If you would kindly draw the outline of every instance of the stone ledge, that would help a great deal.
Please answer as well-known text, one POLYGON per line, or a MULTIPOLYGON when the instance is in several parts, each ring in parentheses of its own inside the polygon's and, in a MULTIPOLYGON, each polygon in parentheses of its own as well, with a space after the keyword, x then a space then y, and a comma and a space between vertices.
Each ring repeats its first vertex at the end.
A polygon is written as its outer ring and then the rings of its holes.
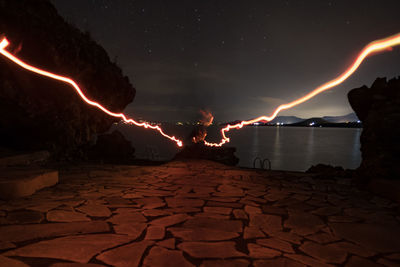
POLYGON ((47 151, 37 151, 39 152, 35 152, 27 154, 23 154, 5 157, 0 158, 0 166, 2 167, 24 165, 29 165, 34 163, 43 162, 49 159, 50 153, 47 151))
POLYGON ((41 169, 42 170, 10 170, 0 171, 0 199, 10 199, 29 196, 33 194, 37 191, 44 188, 52 186, 58 183, 59 180, 58 171, 41 169))

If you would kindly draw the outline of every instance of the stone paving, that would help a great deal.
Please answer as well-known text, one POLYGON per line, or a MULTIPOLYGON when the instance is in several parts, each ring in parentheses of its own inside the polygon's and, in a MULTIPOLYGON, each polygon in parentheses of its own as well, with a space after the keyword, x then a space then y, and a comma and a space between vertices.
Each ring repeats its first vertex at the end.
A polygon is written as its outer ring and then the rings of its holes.
POLYGON ((400 207, 388 200, 357 189, 347 179, 317 179, 310 174, 290 172, 248 170, 230 167, 206 161, 178 161, 159 166, 76 166, 60 172, 60 182, 57 186, 42 190, 28 198, 0 203, 0 266, 50 266, 54 267, 113 266, 202 266, 206 267, 241 266, 400 266, 400 207))

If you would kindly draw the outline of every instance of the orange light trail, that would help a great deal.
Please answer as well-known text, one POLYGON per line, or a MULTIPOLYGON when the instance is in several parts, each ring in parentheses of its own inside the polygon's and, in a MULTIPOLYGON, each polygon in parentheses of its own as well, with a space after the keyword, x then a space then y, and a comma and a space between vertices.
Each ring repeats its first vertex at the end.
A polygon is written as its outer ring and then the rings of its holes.
MULTIPOLYGON (((280 111, 289 109, 302 103, 325 91, 326 91, 342 83, 355 72, 367 56, 373 53, 387 50, 391 50, 393 46, 400 45, 400 33, 383 39, 374 41, 367 45, 359 54, 351 66, 343 73, 334 79, 318 87, 306 95, 289 103, 281 105, 273 112, 271 116, 261 116, 251 120, 245 121, 232 125, 228 125, 221 129, 222 138, 220 143, 211 143, 204 140, 205 145, 209 146, 220 147, 231 140, 224 134, 232 129, 239 129, 246 125, 252 124, 256 122, 264 121, 268 122, 274 119, 280 111)), ((110 111, 98 103, 87 98, 75 81, 67 77, 55 74, 33 66, 28 64, 5 50, 9 43, 5 37, 0 43, 0 54, 7 58, 16 64, 25 69, 40 75, 44 76, 67 83, 73 87, 81 98, 88 104, 101 110, 105 113, 113 117, 121 118, 126 123, 133 124, 137 126, 156 130, 163 136, 175 142, 180 148, 183 144, 182 141, 173 136, 167 135, 160 127, 149 124, 145 122, 139 123, 132 119, 128 118, 122 113, 115 113, 110 111)))
POLYGON ((121 118, 124 122, 135 125, 140 127, 149 128, 157 131, 163 136, 175 142, 181 148, 183 144, 182 141, 173 136, 168 135, 158 126, 151 125, 145 122, 139 123, 132 119, 128 118, 122 113, 115 113, 110 111, 104 107, 100 104, 94 101, 87 98, 75 81, 67 77, 55 74, 38 68, 28 64, 5 50, 9 43, 4 37, 0 43, 0 54, 7 58, 16 64, 25 69, 29 71, 33 72, 37 74, 61 81, 70 85, 74 88, 83 101, 92 106, 96 107, 101 110, 105 113, 113 117, 121 118))
POLYGON ((268 122, 272 120, 277 116, 280 111, 284 110, 289 109, 302 103, 325 91, 329 90, 345 81, 348 78, 355 72, 363 61, 368 56, 372 53, 378 52, 386 50, 391 50, 393 46, 400 45, 400 33, 395 35, 382 39, 374 41, 368 44, 359 54, 356 59, 350 67, 344 72, 333 80, 329 81, 322 85, 318 87, 306 95, 300 98, 289 103, 280 105, 279 107, 275 109, 271 116, 261 116, 247 121, 243 121, 239 123, 232 125, 228 125, 221 130, 222 139, 220 143, 211 143, 204 140, 205 145, 209 146, 220 147, 231 140, 224 134, 232 129, 239 129, 246 125, 252 124, 256 122, 264 121, 268 122))

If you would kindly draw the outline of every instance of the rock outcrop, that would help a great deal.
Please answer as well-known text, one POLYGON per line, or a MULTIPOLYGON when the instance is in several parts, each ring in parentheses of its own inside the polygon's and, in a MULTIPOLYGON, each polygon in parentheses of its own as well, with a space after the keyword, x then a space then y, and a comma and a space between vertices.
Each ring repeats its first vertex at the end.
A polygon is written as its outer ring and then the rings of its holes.
POLYGON ((362 177, 379 178, 392 178, 399 179, 400 175, 400 143, 399 139, 400 135, 400 77, 387 81, 386 78, 377 78, 370 88, 365 86, 351 90, 348 95, 349 102, 363 124, 363 131, 360 139, 361 143, 362 163, 358 170, 362 177))
POLYGON ((202 143, 194 143, 185 146, 180 152, 176 154, 175 158, 176 160, 197 159, 209 160, 225 164, 226 165, 234 166, 238 164, 239 160, 235 155, 236 149, 235 147, 212 147, 206 146, 202 143))
POLYGON ((343 167, 339 166, 335 166, 324 164, 316 164, 318 165, 313 165, 305 172, 308 173, 316 175, 313 177, 317 178, 328 179, 341 177, 339 178, 352 178, 354 170, 346 169, 346 171, 343 167))
MULTIPOLYGON (((0 37, 5 35, 11 43, 7 50, 30 63, 55 73, 70 77, 77 82, 89 98, 99 102, 112 111, 120 112, 134 99, 135 91, 127 77, 123 75, 121 70, 115 63, 111 62, 105 50, 94 41, 88 33, 83 33, 63 19, 49 1, 45 0, 32 1, 28 0, 0 0, 0 37)), ((32 150, 47 149, 57 156, 64 155, 75 156, 80 153, 80 147, 87 147, 96 134, 103 133, 107 131, 115 120, 97 109, 89 106, 82 101, 73 88, 61 82, 47 79, 23 70, 11 63, 0 57, 0 146, 24 150, 32 150)))
POLYGON ((134 159, 134 149, 129 141, 124 137, 122 133, 115 129, 112 133, 104 134, 98 136, 97 140, 95 145, 89 148, 88 153, 88 159, 92 161, 107 163, 116 164, 126 164, 133 163, 134 159))

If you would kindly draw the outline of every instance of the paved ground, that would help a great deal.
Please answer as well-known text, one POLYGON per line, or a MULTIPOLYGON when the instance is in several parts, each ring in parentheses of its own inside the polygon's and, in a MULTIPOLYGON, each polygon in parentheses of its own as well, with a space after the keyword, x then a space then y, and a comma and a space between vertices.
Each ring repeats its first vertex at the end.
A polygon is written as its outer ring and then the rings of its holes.
POLYGON ((54 267, 81 266, 222 266, 364 266, 400 266, 400 210, 397 204, 351 187, 347 179, 323 180, 301 173, 264 172, 236 169, 205 161, 175 162, 156 167, 124 167, 118 166, 76 167, 60 174, 60 183, 55 187, 43 190, 28 199, 0 203, 0 266, 50 266, 54 267))

